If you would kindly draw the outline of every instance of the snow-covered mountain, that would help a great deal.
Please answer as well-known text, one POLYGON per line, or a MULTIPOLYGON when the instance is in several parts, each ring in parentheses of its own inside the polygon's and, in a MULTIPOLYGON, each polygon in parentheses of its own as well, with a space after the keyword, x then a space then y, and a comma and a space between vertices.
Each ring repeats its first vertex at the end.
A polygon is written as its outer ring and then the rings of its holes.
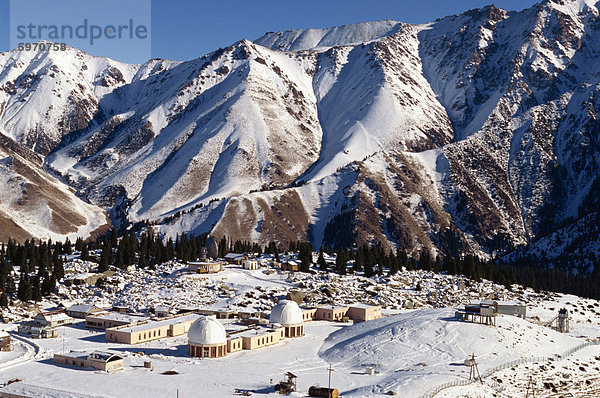
POLYGON ((397 245, 408 249, 489 254, 527 244, 598 208, 586 206, 599 170, 600 19, 595 0, 547 0, 517 13, 487 6, 418 26, 388 20, 330 28, 269 33, 253 42, 245 40, 189 62, 152 60, 142 65, 127 65, 69 49, 65 52, 11 52, 0 54, 0 133, 44 157, 44 167, 88 200, 107 211, 116 227, 148 221, 165 234, 205 232, 258 242, 310 239, 318 246, 380 241, 390 247, 397 245))

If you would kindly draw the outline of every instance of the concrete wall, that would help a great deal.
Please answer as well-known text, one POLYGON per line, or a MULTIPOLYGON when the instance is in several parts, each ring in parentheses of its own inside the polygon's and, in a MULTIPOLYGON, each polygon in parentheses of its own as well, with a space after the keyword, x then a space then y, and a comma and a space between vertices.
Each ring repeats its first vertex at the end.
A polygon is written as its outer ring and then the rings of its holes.
POLYGON ((348 307, 334 308, 322 307, 318 307, 315 314, 314 319, 322 320, 335 321, 341 321, 342 319, 346 315, 348 311, 348 307))
POLYGON ((280 341, 280 333, 277 331, 271 331, 273 332, 268 332, 254 336, 242 336, 242 345, 243 349, 250 350, 256 349, 276 344, 280 341))
POLYGON ((361 307, 356 307, 350 306, 346 315, 351 319, 359 321, 368 321, 381 318, 381 307, 379 306, 365 307, 367 308, 361 307))

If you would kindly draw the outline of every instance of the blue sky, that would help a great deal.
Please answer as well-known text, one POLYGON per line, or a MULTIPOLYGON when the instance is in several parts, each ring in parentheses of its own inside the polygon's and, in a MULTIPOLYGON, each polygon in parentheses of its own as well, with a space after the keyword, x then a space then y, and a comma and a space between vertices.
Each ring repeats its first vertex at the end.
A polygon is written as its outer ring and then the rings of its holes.
MULTIPOLYGON (((104 4, 103 11, 93 11, 106 20, 122 15, 125 9, 131 14, 132 4, 151 4, 151 47, 147 50, 140 45, 132 49, 126 46, 114 45, 102 46, 96 45, 83 49, 95 55, 108 56, 119 60, 131 62, 143 62, 151 57, 184 60, 195 58, 221 47, 227 46, 243 38, 256 39, 268 31, 304 28, 321 28, 358 22, 389 19, 412 23, 428 22, 447 15, 454 14, 493 3, 497 6, 509 10, 522 10, 540 1, 530 0, 463 0, 459 1, 423 0, 221 0, 118 0, 119 6, 108 6, 106 0, 77 0, 78 9, 72 12, 77 15, 82 5, 104 4)), ((11 48, 9 6, 10 0, 0 0, 0 52, 11 48)), ((18 0, 23 7, 28 3, 42 0, 18 0)), ((55 17, 64 12, 57 9, 55 17)), ((63 3, 75 0, 55 0, 63 3)))

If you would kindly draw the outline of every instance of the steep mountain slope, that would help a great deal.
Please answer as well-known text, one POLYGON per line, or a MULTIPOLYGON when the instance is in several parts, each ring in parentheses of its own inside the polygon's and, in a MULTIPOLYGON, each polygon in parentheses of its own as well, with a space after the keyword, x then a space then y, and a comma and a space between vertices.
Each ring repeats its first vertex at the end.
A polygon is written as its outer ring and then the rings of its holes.
POLYGON ((483 255, 504 252, 540 239, 571 219, 587 216, 600 168, 600 124, 598 117, 600 78, 600 19, 595 0, 545 0, 529 9, 516 13, 489 6, 417 26, 388 20, 330 28, 269 33, 253 42, 245 40, 189 62, 154 60, 137 66, 91 57, 72 48, 63 53, 0 53, 0 132, 45 157, 45 168, 109 213, 117 228, 148 221, 165 234, 208 232, 244 240, 287 242, 309 238, 316 246, 374 242, 415 251, 473 252, 483 255))
POLYGON ((41 158, 32 152, 0 134, 0 180, 2 187, 0 191, 0 241, 6 241, 11 237, 19 241, 32 238, 62 240, 69 236, 73 241, 79 236, 86 237, 108 231, 110 223, 107 215, 98 207, 85 203, 75 196, 73 192, 43 170, 41 158))

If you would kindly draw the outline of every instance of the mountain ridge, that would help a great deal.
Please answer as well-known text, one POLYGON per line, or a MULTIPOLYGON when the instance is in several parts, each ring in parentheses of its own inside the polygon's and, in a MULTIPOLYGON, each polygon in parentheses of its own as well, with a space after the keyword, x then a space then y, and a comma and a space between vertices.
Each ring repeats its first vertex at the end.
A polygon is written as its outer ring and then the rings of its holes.
POLYGON ((66 59, 24 57, 14 53, 0 53, 0 130, 13 140, 37 152, 44 160, 43 168, 77 190, 78 195, 105 209, 116 227, 148 223, 160 233, 205 232, 261 243, 310 239, 316 246, 373 243, 415 251, 471 253, 489 257, 529 244, 554 231, 565 220, 579 216, 600 167, 598 105, 599 72, 596 65, 600 24, 595 0, 558 1, 546 0, 518 13, 488 6, 416 26, 390 20, 324 28, 268 33, 253 42, 244 40, 191 61, 152 60, 138 66, 93 58, 70 49, 66 59), (28 117, 34 104, 45 116, 28 117))

